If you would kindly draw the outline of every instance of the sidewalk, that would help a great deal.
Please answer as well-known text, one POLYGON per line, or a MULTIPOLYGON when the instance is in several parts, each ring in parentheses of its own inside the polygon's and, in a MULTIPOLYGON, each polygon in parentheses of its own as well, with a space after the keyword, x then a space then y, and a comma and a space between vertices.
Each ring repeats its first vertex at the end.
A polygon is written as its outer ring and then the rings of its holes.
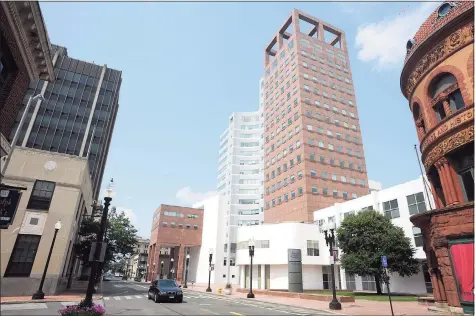
MULTIPOLYGON (((33 303, 56 302, 79 302, 84 299, 85 295, 62 295, 46 296, 42 299, 33 300, 31 296, 4 297, 0 297, 0 304, 12 304, 33 303)), ((94 296, 92 300, 98 300, 102 298, 101 296, 94 296)))
MULTIPOLYGON (((388 302, 382 302, 363 300, 358 299, 353 303, 342 303, 342 310, 338 311, 329 310, 328 302, 313 300, 293 298, 283 298, 275 296, 265 295, 256 295, 255 299, 250 299, 264 302, 281 304, 296 307, 306 308, 327 311, 342 315, 366 315, 370 316, 383 315, 391 315, 391 310, 388 302)), ((393 302, 394 315, 431 315, 433 316, 438 314, 428 310, 427 306, 421 305, 416 302, 393 302)), ((188 291, 206 292, 207 284, 188 284, 188 291)), ((232 295, 225 295, 231 298, 247 299, 246 294, 237 292, 234 286, 232 295)), ((217 294, 218 289, 220 288, 224 290, 224 285, 220 284, 212 284, 211 287, 213 291, 212 294, 217 294)))

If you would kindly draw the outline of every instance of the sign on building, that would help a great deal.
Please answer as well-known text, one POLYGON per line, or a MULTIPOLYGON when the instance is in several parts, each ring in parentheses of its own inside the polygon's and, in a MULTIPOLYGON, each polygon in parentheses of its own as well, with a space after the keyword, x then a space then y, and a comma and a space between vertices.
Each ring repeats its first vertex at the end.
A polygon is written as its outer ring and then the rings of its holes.
POLYGON ((12 224, 21 196, 21 191, 13 189, 8 189, 0 187, 0 229, 6 229, 12 224))

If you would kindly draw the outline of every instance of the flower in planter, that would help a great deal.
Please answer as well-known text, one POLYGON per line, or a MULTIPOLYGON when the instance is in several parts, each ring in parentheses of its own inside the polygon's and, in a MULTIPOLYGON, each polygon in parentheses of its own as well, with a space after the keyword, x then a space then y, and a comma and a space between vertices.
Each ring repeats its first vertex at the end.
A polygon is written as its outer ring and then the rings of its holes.
POLYGON ((62 316, 100 316, 104 315, 105 311, 104 307, 101 305, 93 304, 93 306, 89 307, 82 306, 78 305, 73 305, 59 310, 59 314, 62 316))

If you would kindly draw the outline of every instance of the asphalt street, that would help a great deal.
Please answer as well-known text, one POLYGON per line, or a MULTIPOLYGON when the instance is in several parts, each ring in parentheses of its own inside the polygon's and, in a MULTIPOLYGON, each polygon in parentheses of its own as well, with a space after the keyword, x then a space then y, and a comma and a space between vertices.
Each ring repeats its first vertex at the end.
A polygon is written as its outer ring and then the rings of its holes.
MULTIPOLYGON (((99 303, 105 306, 107 315, 227 315, 231 316, 260 315, 295 315, 299 316, 312 315, 336 315, 329 312, 295 307, 272 303, 263 302, 255 300, 230 298, 225 296, 199 292, 195 292, 190 289, 184 290, 184 299, 183 303, 155 303, 147 298, 147 294, 149 285, 141 283, 118 281, 103 282, 103 300, 99 303)), ((70 302, 63 302, 59 303, 36 303, 8 305, 1 305, 1 315, 57 315, 60 308, 73 304, 70 302)))

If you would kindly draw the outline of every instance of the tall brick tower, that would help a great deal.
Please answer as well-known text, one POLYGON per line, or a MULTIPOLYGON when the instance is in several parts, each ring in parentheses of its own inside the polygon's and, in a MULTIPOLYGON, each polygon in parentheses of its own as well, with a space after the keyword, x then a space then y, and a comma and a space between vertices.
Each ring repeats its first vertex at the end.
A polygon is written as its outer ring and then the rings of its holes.
POLYGON ((265 141, 265 169, 264 173, 265 189, 265 203, 264 222, 269 223, 288 221, 313 222, 313 211, 369 193, 361 135, 345 37, 343 31, 295 9, 265 49, 264 87, 265 141), (304 24, 311 25, 308 32, 303 32, 304 24))

